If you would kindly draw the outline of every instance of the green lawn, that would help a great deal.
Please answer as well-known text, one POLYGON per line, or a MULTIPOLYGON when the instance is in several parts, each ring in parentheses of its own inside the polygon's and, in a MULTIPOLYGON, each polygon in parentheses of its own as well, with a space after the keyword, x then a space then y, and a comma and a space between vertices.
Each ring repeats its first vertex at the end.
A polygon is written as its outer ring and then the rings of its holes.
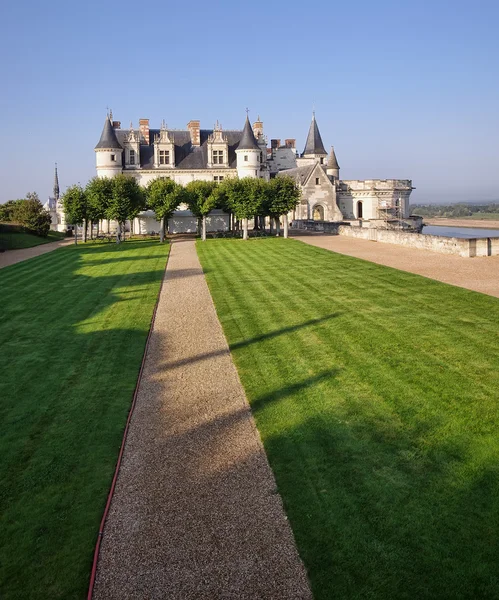
POLYGON ((168 246, 146 241, 121 244, 93 244, 70 246, 0 270, 0 343, 2 362, 0 377, 0 598, 5 599, 69 599, 85 597, 97 534, 125 425, 168 252, 168 246))
POLYGON ((13 231, 0 231, 0 249, 6 250, 28 248, 47 243, 58 241, 65 238, 65 233, 50 231, 46 238, 23 232, 13 231))
POLYGON ((198 251, 224 330, 249 399, 303 559, 308 570, 316 599, 455 599, 499 598, 499 300, 382 266, 307 246, 297 241, 269 239, 244 242, 233 240, 198 242, 198 251))

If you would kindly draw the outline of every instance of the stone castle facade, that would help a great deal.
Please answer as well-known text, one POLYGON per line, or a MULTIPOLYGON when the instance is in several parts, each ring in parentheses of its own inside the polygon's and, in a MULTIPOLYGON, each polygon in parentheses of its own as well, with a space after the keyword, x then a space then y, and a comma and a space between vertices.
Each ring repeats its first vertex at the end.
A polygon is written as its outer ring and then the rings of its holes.
MULTIPOLYGON (((137 128, 122 129, 120 121, 114 121, 111 114, 106 117, 100 139, 95 148, 97 176, 102 177, 113 177, 122 172, 134 176, 143 187, 156 177, 167 177, 182 185, 194 180, 221 181, 229 177, 255 177, 267 179, 278 176, 292 176, 302 190, 301 202, 289 216, 294 226, 301 226, 310 221, 336 223, 350 221, 368 222, 370 227, 412 227, 409 215, 409 198, 413 188, 411 180, 340 180, 340 169, 333 146, 328 154, 325 149, 314 113, 304 149, 300 155, 296 150, 295 139, 286 139, 283 146, 278 139, 272 139, 269 148, 260 117, 251 125, 248 116, 242 130, 224 130, 218 121, 212 129, 202 129, 199 120, 190 120, 185 130, 170 129, 163 121, 159 129, 150 128, 149 119, 140 119, 137 128)), ((178 211, 170 223, 170 232, 196 231, 196 220, 184 205, 178 211)), ((159 226, 152 212, 144 212, 131 227, 136 232, 158 232, 159 226)), ((59 190, 57 181, 57 190, 47 206, 53 216, 53 227, 63 231, 66 227, 58 196, 59 190)), ((208 230, 223 230, 229 227, 228 216, 220 211, 213 211, 208 220, 208 230)))

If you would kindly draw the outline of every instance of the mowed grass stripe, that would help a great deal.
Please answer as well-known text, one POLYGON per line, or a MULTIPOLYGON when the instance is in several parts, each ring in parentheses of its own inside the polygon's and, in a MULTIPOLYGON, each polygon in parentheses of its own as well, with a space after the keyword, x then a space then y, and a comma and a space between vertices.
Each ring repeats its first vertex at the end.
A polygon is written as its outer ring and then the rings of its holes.
POLYGON ((213 240, 198 244, 198 250, 216 306, 272 466, 305 564, 308 569, 316 598, 498 598, 499 512, 499 303, 497 299, 288 240, 213 240))
POLYGON ((127 242, 119 247, 113 244, 92 244, 65 248, 0 271, 0 289, 7 290, 9 299, 3 302, 0 323, 0 342, 6 356, 0 380, 0 415, 2 426, 0 472, 2 483, 0 498, 2 560, 0 568, 1 598, 81 598, 85 596, 95 541, 133 393, 169 247, 154 242, 127 242), (30 282, 29 292, 23 287, 26 280, 30 282))

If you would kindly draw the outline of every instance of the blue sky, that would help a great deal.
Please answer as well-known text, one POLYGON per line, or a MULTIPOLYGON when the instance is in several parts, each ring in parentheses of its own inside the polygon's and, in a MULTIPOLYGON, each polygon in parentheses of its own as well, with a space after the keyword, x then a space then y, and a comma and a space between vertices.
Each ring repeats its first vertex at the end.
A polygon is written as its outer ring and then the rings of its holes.
POLYGON ((311 2, 270 3, 241 1, 129 2, 62 1, 32 2, 19 0, 0 7, 1 82, 2 142, 0 146, 0 203, 36 190, 43 200, 51 193, 54 162, 58 162, 61 190, 78 181, 84 183, 95 174, 94 147, 99 138, 108 105, 125 127, 145 117, 157 128, 164 117, 169 127, 183 129, 190 119, 200 119, 202 127, 211 127, 217 118, 225 128, 242 128, 247 106, 252 120, 261 115, 268 138, 295 138, 301 152, 314 106, 325 147, 334 144, 343 179, 386 178, 410 178, 415 186, 412 202, 499 199, 499 36, 497 31, 499 4, 496 0, 468 2, 458 0, 311 2))

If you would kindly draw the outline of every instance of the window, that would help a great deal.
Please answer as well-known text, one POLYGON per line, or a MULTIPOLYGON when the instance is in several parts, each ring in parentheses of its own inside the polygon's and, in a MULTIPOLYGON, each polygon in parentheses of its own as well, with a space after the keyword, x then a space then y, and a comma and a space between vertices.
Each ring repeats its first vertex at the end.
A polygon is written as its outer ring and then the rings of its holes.
POLYGON ((214 182, 218 182, 218 183, 223 181, 224 180, 224 176, 214 176, 214 182))
POLYGON ((129 152, 129 164, 131 165, 135 165, 135 150, 131 149, 129 152))
POLYGON ((324 159, 322 156, 320 159, 320 163, 321 165, 324 164, 324 159))
POLYGON ((260 163, 263 163, 263 152, 260 152, 260 163))
POLYGON ((223 150, 214 150, 212 154, 213 160, 213 164, 223 164, 224 162, 224 154, 223 150))
POLYGON ((169 151, 165 150, 160 150, 159 153, 159 164, 162 165, 168 165, 170 164, 170 160, 169 151))
POLYGON ((320 180, 321 179, 317 178, 315 180, 315 185, 320 185, 320 180))
POLYGON ((244 161, 246 161, 247 163, 248 159, 248 155, 245 155, 244 157, 244 161))
POLYGON ((115 154, 111 154, 110 157, 111 161, 114 162, 116 161, 116 156, 115 154))

